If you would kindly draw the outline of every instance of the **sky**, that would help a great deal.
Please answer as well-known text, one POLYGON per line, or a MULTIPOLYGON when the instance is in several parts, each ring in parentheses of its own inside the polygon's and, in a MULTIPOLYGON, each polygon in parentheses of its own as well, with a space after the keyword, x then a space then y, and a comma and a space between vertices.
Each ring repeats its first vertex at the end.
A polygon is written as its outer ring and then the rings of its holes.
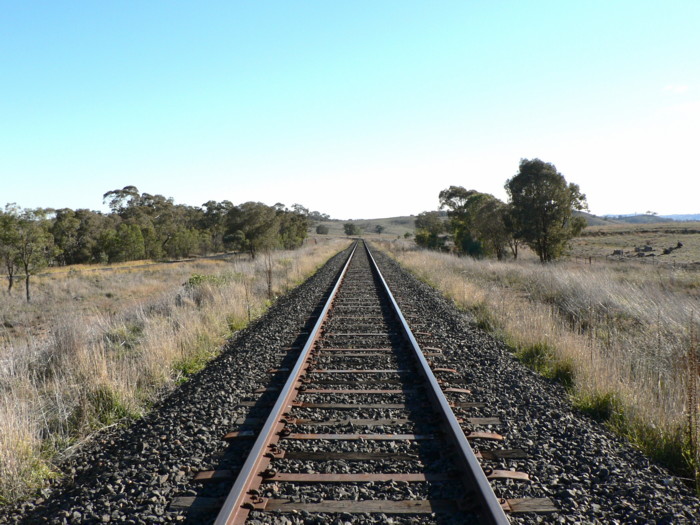
POLYGON ((171 197, 178 203, 198 205, 210 200, 253 201, 302 205, 340 219, 390 217, 438 209, 438 192, 454 184, 507 199, 504 182, 517 173, 520 160, 536 158, 553 163, 569 182, 578 183, 594 214, 661 213, 700 213, 700 3, 696 1, 594 0, 578 1, 246 0, 208 1, 3 1, 0 17, 0 206, 13 201, 23 207, 104 209, 102 194, 131 184, 143 192, 171 197))

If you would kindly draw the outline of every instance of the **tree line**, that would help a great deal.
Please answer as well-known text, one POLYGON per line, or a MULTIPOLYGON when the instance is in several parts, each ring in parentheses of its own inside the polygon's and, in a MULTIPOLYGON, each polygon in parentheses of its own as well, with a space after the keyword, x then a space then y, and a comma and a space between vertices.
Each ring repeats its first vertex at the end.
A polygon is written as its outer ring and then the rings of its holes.
POLYGON ((310 219, 328 217, 295 203, 290 209, 280 203, 270 206, 257 202, 247 202, 236 206, 227 200, 206 202, 200 207, 175 204, 172 198, 140 192, 134 185, 106 192, 103 197, 111 212, 105 213, 84 209, 24 209, 9 203, 0 214, 0 256, 8 281, 7 292, 11 293, 15 279, 21 271, 26 283, 26 298, 30 300, 30 276, 47 266, 120 262, 143 259, 179 258, 233 250, 246 251, 254 257, 260 252, 278 248, 293 249, 300 247, 306 237, 310 219))
POLYGON ((439 193, 440 211, 424 212, 418 215, 415 222, 417 244, 426 248, 444 250, 450 243, 457 253, 478 257, 493 256, 501 260, 509 255, 517 259, 519 246, 525 244, 537 254, 542 262, 549 262, 562 255, 569 240, 580 233, 587 223, 573 212, 587 209, 586 198, 577 185, 566 181, 553 164, 544 162, 539 159, 522 159, 516 175, 506 181, 505 188, 510 200, 506 203, 491 195, 453 185, 439 193), (445 210, 447 217, 444 221, 445 210))

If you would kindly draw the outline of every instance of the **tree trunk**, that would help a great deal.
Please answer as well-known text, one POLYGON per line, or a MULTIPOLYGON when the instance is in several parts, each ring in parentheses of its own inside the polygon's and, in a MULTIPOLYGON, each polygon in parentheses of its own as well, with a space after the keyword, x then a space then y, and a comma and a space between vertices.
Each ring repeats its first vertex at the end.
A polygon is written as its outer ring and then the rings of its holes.
POLYGON ((15 284, 15 272, 14 272, 12 267, 8 266, 7 267, 7 295, 12 295, 12 285, 15 284))
POLYGON ((13 287, 14 281, 15 266, 7 259, 5 261, 5 265, 7 272, 8 285, 7 292, 10 296, 13 287))
POLYGON ((268 298, 271 302, 273 299, 273 282, 272 284, 273 278, 272 274, 273 268, 273 264, 271 252, 265 252, 265 264, 266 276, 267 284, 268 298))
POLYGON ((25 283, 26 295, 26 299, 29 304, 30 300, 30 273, 28 267, 30 265, 26 262, 23 266, 25 273, 25 283))

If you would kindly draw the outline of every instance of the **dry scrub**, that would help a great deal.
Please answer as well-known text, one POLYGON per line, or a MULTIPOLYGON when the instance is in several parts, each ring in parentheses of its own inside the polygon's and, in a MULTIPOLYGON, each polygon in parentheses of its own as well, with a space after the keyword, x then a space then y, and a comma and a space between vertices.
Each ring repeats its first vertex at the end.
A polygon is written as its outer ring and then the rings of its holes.
POLYGON ((47 275, 37 281, 35 302, 27 306, 20 295, 4 296, 0 312, 2 326, 0 356, 0 501, 11 501, 41 486, 48 478, 58 475, 54 462, 92 432, 143 413, 166 389, 202 368, 220 350, 227 337, 263 312, 269 304, 269 284, 274 296, 300 283, 348 242, 330 240, 288 252, 273 252, 271 257, 260 256, 255 260, 240 256, 229 261, 211 260, 136 268, 125 267, 117 271, 89 271, 47 275))
POLYGON ((606 421, 651 456, 673 468, 679 475, 697 475, 700 464, 698 445, 698 398, 697 337, 700 314, 697 295, 700 284, 700 271, 640 264, 580 265, 571 262, 543 265, 529 261, 511 262, 482 261, 433 252, 403 250, 387 243, 386 247, 402 265, 472 313, 478 326, 496 333, 508 343, 523 361, 550 378, 558 380, 569 388, 575 405, 593 416, 606 421))

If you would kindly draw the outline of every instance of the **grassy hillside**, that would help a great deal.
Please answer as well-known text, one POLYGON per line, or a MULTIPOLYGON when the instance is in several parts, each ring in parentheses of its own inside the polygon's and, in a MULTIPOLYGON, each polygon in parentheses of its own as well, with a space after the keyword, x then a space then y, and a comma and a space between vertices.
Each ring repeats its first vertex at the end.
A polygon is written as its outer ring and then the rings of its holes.
POLYGON ((343 228, 344 224, 350 222, 358 225, 369 236, 376 236, 376 231, 375 229, 378 224, 384 228, 380 236, 386 238, 395 238, 399 236, 403 237, 406 232, 413 234, 415 231, 414 221, 416 216, 404 216, 373 219, 341 220, 334 220, 314 222, 310 230, 312 235, 315 235, 316 227, 320 224, 327 226, 329 230, 328 236, 345 236, 343 228))
POLYGON ((622 250, 624 258, 633 258, 642 260, 642 254, 645 262, 700 263, 700 222, 662 222, 653 224, 628 224, 622 223, 599 226, 590 226, 583 231, 581 236, 573 240, 571 244, 571 256, 576 257, 607 257, 612 256, 615 250, 622 250), (679 241, 683 246, 668 253, 664 254, 665 249, 678 246, 679 241), (644 249, 645 245, 652 248, 648 251, 639 252, 635 249, 644 249))
MULTIPOLYGON (((383 218, 367 219, 330 220, 314 222, 310 230, 315 235, 316 226, 320 224, 328 226, 330 236, 344 236, 343 225, 348 222, 356 223, 367 235, 376 233, 375 227, 380 224, 384 229, 381 235, 389 237, 403 236, 406 232, 415 233, 415 215, 383 218)), ((608 217, 602 217, 584 212, 575 212, 576 215, 584 217, 589 226, 609 226, 622 224, 655 223, 664 223, 673 222, 672 220, 658 216, 651 215, 608 217)))
POLYGON ((589 213, 577 211, 573 213, 577 216, 580 216, 586 219, 588 226, 598 226, 602 225, 617 224, 617 221, 613 219, 604 217, 600 217, 589 213))
POLYGON ((618 223, 639 224, 652 224, 673 222, 673 219, 661 216, 649 214, 642 214, 640 215, 633 215, 607 216, 603 219, 618 223))

